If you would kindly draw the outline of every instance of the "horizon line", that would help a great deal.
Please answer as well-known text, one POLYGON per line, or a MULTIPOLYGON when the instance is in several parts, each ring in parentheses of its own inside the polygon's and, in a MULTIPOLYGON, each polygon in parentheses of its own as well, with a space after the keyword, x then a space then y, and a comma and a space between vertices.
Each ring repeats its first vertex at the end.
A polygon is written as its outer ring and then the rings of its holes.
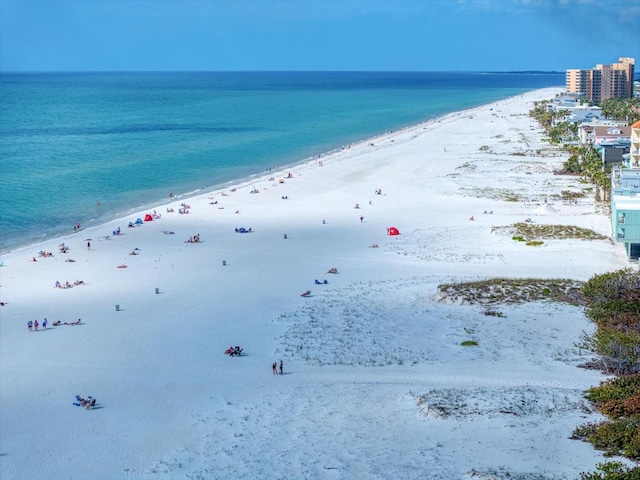
POLYGON ((275 69, 273 70, 5 70, 7 71, 0 70, 0 75, 5 74, 69 74, 88 73, 119 73, 121 74, 134 73, 138 74, 143 73, 529 73, 552 74, 563 74, 567 71, 551 70, 301 70, 275 69))

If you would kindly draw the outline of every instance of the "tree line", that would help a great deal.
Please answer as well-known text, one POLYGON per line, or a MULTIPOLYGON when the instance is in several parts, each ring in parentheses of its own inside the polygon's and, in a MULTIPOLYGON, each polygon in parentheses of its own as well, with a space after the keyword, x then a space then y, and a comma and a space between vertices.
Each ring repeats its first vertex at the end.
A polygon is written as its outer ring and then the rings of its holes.
MULTIPOLYGON (((548 110, 548 101, 534 102, 534 107, 530 112, 530 116, 537 120, 544 130, 549 141, 569 153, 569 157, 563 166, 563 173, 578 175, 585 181, 594 185, 596 192, 596 200, 608 200, 610 196, 611 182, 611 167, 603 164, 601 157, 592 144, 580 144, 578 124, 564 120, 569 112, 565 110, 548 110)), ((603 101, 600 105, 604 118, 624 120, 631 124, 640 120, 640 99, 636 98, 626 99, 611 98, 603 101)))

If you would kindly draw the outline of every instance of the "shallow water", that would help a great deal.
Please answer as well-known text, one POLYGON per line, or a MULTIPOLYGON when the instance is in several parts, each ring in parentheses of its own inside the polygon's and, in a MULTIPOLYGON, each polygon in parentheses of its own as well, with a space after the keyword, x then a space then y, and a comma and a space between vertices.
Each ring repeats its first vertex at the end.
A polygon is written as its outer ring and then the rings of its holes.
POLYGON ((332 151, 345 145, 454 111, 476 106, 534 89, 564 84, 563 74, 502 74, 411 72, 194 72, 190 73, 130 73, 0 74, 0 194, 3 204, 0 214, 0 252, 70 231, 78 222, 87 227, 161 202, 171 192, 182 195, 255 175, 275 166, 300 162, 320 153, 332 151))

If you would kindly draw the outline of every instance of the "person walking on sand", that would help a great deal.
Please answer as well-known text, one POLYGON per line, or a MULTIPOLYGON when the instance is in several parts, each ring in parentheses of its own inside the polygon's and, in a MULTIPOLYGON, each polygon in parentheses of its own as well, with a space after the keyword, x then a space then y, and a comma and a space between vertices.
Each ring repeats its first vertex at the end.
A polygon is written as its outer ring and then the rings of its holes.
POLYGON ((34 327, 35 331, 38 331, 39 324, 37 320, 35 320, 34 323, 34 327))
POLYGON ((90 242, 87 242, 87 246, 88 250, 90 250, 90 246, 91 246, 90 242))
POLYGON ((273 374, 276 375, 277 373, 277 363, 275 362, 273 362, 272 367, 273 374))
POLYGON ((283 361, 281 360, 279 365, 280 375, 283 375, 283 361))
POLYGON ((364 216, 360 216, 360 218, 361 224, 363 222, 364 218, 364 216))
POLYGON ((28 321, 28 329, 29 331, 33 331, 33 323, 30 319, 30 321, 28 321))
POLYGON ((46 331, 47 324, 47 320, 45 317, 42 324, 44 330, 45 329, 46 331))

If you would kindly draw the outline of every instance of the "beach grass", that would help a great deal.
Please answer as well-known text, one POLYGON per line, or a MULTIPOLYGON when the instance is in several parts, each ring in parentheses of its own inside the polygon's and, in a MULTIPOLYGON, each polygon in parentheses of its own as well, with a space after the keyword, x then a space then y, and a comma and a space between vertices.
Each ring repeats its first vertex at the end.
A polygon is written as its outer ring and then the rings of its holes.
MULTIPOLYGON (((584 303, 581 293, 582 282, 570 279, 502 278, 494 278, 486 280, 438 285, 437 289, 440 301, 453 303, 486 305, 509 304, 515 304, 534 301, 560 301, 575 305, 584 303)), ((495 310, 487 310, 485 314, 495 316, 499 315, 495 310)))
POLYGON ((523 222, 512 224, 512 228, 515 229, 516 235, 522 236, 528 240, 554 239, 605 240, 609 238, 590 229, 571 225, 560 225, 538 224, 523 222))

